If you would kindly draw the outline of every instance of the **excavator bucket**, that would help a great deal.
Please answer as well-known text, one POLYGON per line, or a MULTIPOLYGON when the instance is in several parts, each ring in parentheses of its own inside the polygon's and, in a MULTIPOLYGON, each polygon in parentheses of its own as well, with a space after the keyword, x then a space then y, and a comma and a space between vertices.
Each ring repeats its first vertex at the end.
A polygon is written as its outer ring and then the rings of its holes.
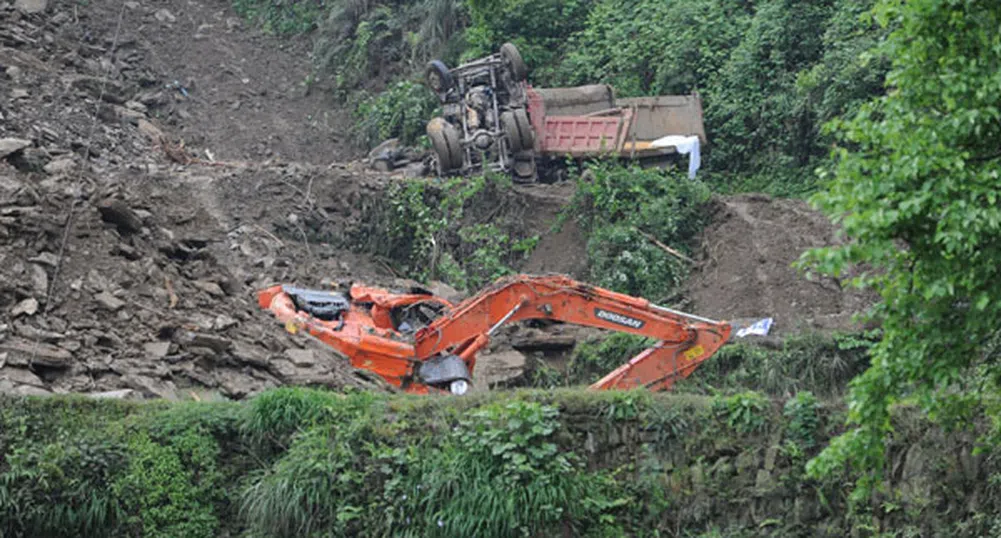
POLYGON ((693 340, 681 343, 660 342, 650 348, 645 350, 589 387, 593 390, 624 389, 643 387, 654 391, 669 390, 676 381, 687 377, 703 362, 713 356, 716 352, 729 338, 732 327, 726 322, 709 323, 705 322, 697 322, 689 326, 695 336, 693 340))

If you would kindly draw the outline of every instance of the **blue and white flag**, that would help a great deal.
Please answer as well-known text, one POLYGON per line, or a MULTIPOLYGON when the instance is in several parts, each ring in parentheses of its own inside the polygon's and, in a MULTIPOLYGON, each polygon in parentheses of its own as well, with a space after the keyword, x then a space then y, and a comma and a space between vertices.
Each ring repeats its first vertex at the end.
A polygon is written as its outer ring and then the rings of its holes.
POLYGON ((773 318, 764 318, 747 327, 737 330, 737 337, 744 337, 750 335, 767 336, 771 327, 773 322, 773 318))

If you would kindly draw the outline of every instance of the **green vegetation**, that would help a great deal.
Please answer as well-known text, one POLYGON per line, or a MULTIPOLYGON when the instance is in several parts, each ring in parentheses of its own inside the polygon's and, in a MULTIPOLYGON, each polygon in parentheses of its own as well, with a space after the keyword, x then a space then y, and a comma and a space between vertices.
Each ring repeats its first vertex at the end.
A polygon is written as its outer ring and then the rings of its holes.
POLYGON ((472 291, 500 277, 514 272, 512 266, 531 252, 538 240, 536 235, 528 235, 519 217, 524 208, 519 205, 511 188, 510 178, 494 175, 431 181, 411 181, 394 183, 374 210, 375 216, 357 233, 356 244, 375 254, 392 260, 402 273, 419 280, 441 280, 460 289, 472 291))
POLYGON ((327 13, 327 3, 323 0, 288 1, 282 0, 233 0, 232 4, 237 13, 260 25, 266 32, 280 34, 296 34, 310 31, 316 28, 319 20, 327 13))
POLYGON ((751 342, 739 342, 725 346, 710 360, 700 366, 680 390, 708 393, 714 390, 738 390, 749 388, 777 397, 787 397, 800 391, 809 391, 827 398, 843 395, 849 381, 864 370, 869 364, 868 351, 875 341, 874 336, 848 334, 828 336, 806 334, 785 338, 776 350, 751 342))
POLYGON ((390 138, 399 137, 402 143, 408 145, 418 144, 427 145, 425 131, 425 126, 429 118, 433 117, 438 103, 424 85, 409 81, 399 81, 383 92, 366 98, 359 102, 355 110, 354 136, 368 147, 373 147, 390 138))
POLYGON ((883 338, 871 349, 872 365, 852 383, 849 418, 853 428, 836 439, 810 467, 817 476, 836 472, 848 462, 874 471, 861 480, 857 493, 861 499, 882 483, 887 458, 886 443, 892 433, 891 406, 907 400, 947 428, 966 426, 986 408, 995 424, 1001 424, 998 388, 1001 371, 997 366, 998 318, 1001 314, 1001 283, 996 274, 1001 261, 1001 210, 998 203, 1001 168, 996 140, 1001 136, 1001 32, 1001 4, 987 1, 954 2, 923 0, 903 4, 883 1, 874 13, 882 24, 896 28, 878 51, 894 61, 886 82, 893 91, 869 103, 848 119, 832 122, 831 129, 838 137, 828 191, 816 196, 815 202, 841 222, 850 244, 810 252, 803 260, 819 271, 839 276, 850 263, 863 263, 874 269, 856 281, 880 292, 883 302, 875 314, 883 329, 883 338))
MULTIPOLYGON (((313 54, 316 79, 330 86, 337 96, 354 104, 360 100, 356 92, 362 89, 382 89, 395 79, 410 79, 412 74, 421 72, 425 63, 434 57, 440 56, 453 60, 464 43, 462 30, 466 19, 464 3, 456 0, 423 0, 419 2, 408 2, 397 0, 378 2, 343 0, 327 4, 324 16, 315 33, 313 54)), ((407 104, 398 101, 395 105, 402 110, 407 104)), ((259 0, 274 3, 283 0, 259 0)))
MULTIPOLYGON (((605 337, 580 342, 575 346, 566 373, 566 384, 571 386, 592 384, 653 343, 651 339, 625 333, 613 333, 605 337)), ((554 386, 550 383, 542 383, 542 386, 554 386)))
POLYGON ((748 391, 710 397, 639 392, 524 391, 457 398, 382 396, 286 388, 265 393, 247 403, 131 403, 71 397, 0 399, 0 531, 6 536, 499 536, 570 533, 575 536, 885 536, 922 530, 938 535, 980 536, 999 523, 998 458, 987 458, 967 474, 949 471, 962 462, 962 438, 943 438, 906 409, 893 415, 899 433, 891 449, 907 472, 889 478, 889 497, 848 508, 844 482, 857 476, 843 471, 819 482, 804 477, 806 460, 831 436, 843 413, 805 392, 779 401, 748 391), (971 507, 955 490, 979 495, 980 505, 971 507))
POLYGON ((681 283, 687 271, 686 262, 666 252, 653 242, 652 238, 680 250, 686 250, 707 221, 706 212, 710 196, 710 190, 701 182, 689 180, 679 172, 599 164, 591 165, 578 181, 576 192, 568 211, 574 214, 588 238, 587 246, 591 280, 597 285, 628 294, 645 297, 655 302, 667 301, 681 283))

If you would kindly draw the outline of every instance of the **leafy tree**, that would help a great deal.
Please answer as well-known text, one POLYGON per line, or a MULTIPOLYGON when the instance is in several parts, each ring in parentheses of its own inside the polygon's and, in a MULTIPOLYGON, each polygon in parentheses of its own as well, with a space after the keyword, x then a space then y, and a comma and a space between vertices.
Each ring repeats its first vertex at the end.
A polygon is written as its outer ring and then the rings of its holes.
POLYGON ((824 50, 823 33, 817 30, 824 27, 833 12, 830 1, 794 0, 770 0, 759 4, 742 40, 722 67, 717 83, 707 93, 706 121, 713 141, 712 158, 716 169, 730 173, 767 175, 769 184, 776 182, 776 178, 788 179, 795 184, 805 183, 811 157, 820 153, 815 146, 816 125, 814 111, 796 90, 796 80, 799 72, 810 68, 821 59, 824 50))
POLYGON ((654 0, 635 2, 604 0, 591 9, 585 28, 573 36, 568 56, 559 69, 560 79, 573 84, 591 84, 599 81, 613 84, 619 96, 633 96, 666 93, 685 93, 695 90, 706 90, 735 45, 740 42, 750 20, 751 10, 739 3, 723 0, 697 0, 690 2, 669 2, 654 0))
POLYGON ((595 1, 591 0, 467 0, 472 22, 467 31, 467 39, 469 47, 463 56, 470 58, 495 53, 504 42, 509 41, 515 43, 529 68, 532 81, 551 82, 553 68, 562 59, 569 36, 582 28, 595 1))
POLYGON ((852 383, 849 397, 851 429, 834 441, 809 467, 814 476, 834 472, 848 461, 870 471, 858 482, 857 499, 871 490, 883 473, 886 437, 892 432, 890 406, 906 399, 946 426, 961 424, 984 403, 991 409, 1001 376, 996 345, 1001 317, 1001 159, 1001 31, 1001 4, 993 0, 882 0, 873 11, 880 24, 895 26, 882 49, 894 61, 886 82, 889 93, 866 104, 850 119, 831 123, 839 141, 829 190, 813 200, 842 225, 849 241, 845 246, 815 250, 804 255, 803 263, 838 277, 856 262, 872 268, 855 282, 877 289, 884 299, 874 313, 883 326, 884 337, 872 350, 872 366, 852 383))

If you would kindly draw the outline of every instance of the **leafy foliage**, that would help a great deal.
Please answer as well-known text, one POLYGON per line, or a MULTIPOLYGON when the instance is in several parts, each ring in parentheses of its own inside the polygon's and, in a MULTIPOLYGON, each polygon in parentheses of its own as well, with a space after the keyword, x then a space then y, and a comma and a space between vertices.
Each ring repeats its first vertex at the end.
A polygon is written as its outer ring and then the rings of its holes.
POLYGON ((513 533, 552 532, 578 521, 587 521, 614 504, 592 488, 599 483, 578 472, 580 463, 573 453, 560 451, 551 439, 558 426, 556 409, 535 403, 513 401, 503 405, 492 405, 476 410, 461 422, 448 441, 419 468, 420 483, 412 485, 413 512, 420 522, 414 530, 417 536, 509 536, 513 533))
POLYGON ((895 412, 895 453, 905 453, 926 493, 914 498, 914 482, 894 483, 893 495, 863 506, 848 511, 843 483, 858 474, 839 474, 816 482, 803 477, 806 448, 800 444, 811 431, 818 445, 827 440, 830 408, 802 394, 786 403, 785 417, 760 394, 740 393, 729 396, 657 395, 644 391, 540 390, 446 398, 333 393, 313 390, 281 389, 242 403, 91 402, 66 398, 24 399, 0 398, 0 524, 5 536, 468 536, 554 535, 599 536, 729 535, 734 536, 862 536, 893 529, 931 529, 932 535, 983 536, 998 522, 1000 461, 991 453, 972 470, 956 473, 963 437, 927 436, 928 424, 912 412, 895 412), (971 492, 984 503, 975 511, 958 491, 971 492), (746 501, 764 493, 777 502, 753 506, 746 501), (287 439, 287 445, 260 444, 260 439, 287 439))
POLYGON ((413 181, 395 183, 390 187, 383 206, 376 210, 377 218, 373 220, 373 229, 364 231, 359 241, 370 251, 391 259, 406 273, 422 280, 440 279, 460 289, 473 290, 501 276, 513 273, 512 265, 529 254, 538 242, 538 236, 527 234, 518 219, 501 219, 496 216, 511 185, 509 178, 492 175, 470 178, 453 178, 440 183, 413 181))
POLYGON ((584 28, 571 36, 566 60, 559 66, 560 78, 570 84, 589 84, 606 81, 616 87, 617 95, 627 96, 651 95, 665 93, 686 93, 693 90, 703 91, 713 83, 735 44, 740 43, 753 12, 746 3, 721 0, 706 0, 686 2, 661 2, 653 1, 625 2, 605 0, 596 4, 589 14, 584 28))
POLYGON ((592 384, 654 343, 650 339, 626 333, 613 333, 606 337, 598 339, 589 339, 578 343, 575 347, 567 368, 568 385, 592 384))
POLYGON ((166 445, 155 442, 144 432, 136 433, 129 439, 128 448, 130 455, 128 468, 111 487, 129 514, 124 523, 131 533, 155 537, 210 537, 216 534, 218 520, 214 513, 211 501, 217 492, 215 461, 218 455, 218 446, 212 437, 207 437, 194 430, 189 430, 170 440, 166 445))
POLYGON ((468 49, 463 53, 463 58, 472 58, 495 53, 504 42, 514 42, 529 68, 532 80, 539 84, 555 83, 553 72, 568 49, 568 37, 583 28, 589 12, 597 2, 593 0, 468 0, 472 23, 467 31, 468 49))
POLYGON ((435 115, 437 104, 432 95, 426 87, 411 81, 401 81, 394 84, 384 91, 360 101, 354 111, 355 121, 353 128, 360 143, 367 147, 373 147, 385 140, 398 137, 404 145, 412 145, 425 137, 425 126, 428 120, 435 115))
POLYGON ((250 437, 257 440, 268 439, 283 446, 296 434, 331 418, 344 411, 367 405, 366 396, 355 396, 346 402, 344 396, 314 389, 296 388, 280 388, 262 394, 251 400, 247 411, 242 418, 242 430, 250 437))
POLYGON ((753 391, 746 391, 724 397, 720 396, 714 397, 713 406, 714 412, 725 420, 727 424, 731 429, 744 434, 756 432, 764 428, 765 424, 765 412, 769 405, 768 400, 760 394, 753 391))
POLYGON ((646 297, 654 301, 669 298, 681 282, 686 273, 685 262, 666 252, 650 240, 648 236, 684 252, 705 223, 705 217, 702 211, 710 196, 709 190, 700 182, 690 180, 678 173, 601 163, 590 167, 580 178, 570 209, 577 217, 588 237, 588 255, 591 278, 597 285, 624 293, 646 297))
POLYGON ((796 394, 796 396, 785 403, 783 410, 783 414, 788 421, 787 426, 787 431, 792 440, 804 448, 811 448, 816 445, 816 436, 821 422, 818 415, 819 401, 810 391, 804 391, 796 394))
POLYGON ((267 32, 281 34, 294 34, 307 32, 316 28, 319 20, 328 8, 325 0, 233 0, 233 7, 237 13, 259 24, 267 32))
POLYGON ((884 331, 883 339, 872 348, 872 366, 852 384, 849 419, 854 427, 831 444, 810 466, 815 474, 833 473, 849 461, 873 472, 859 483, 859 498, 882 478, 886 436, 891 432, 890 407, 907 397, 933 418, 968 418, 982 404, 990 407, 1000 371, 996 367, 996 320, 1001 313, 1001 280, 996 277, 1001 260, 1001 211, 997 198, 1001 166, 995 141, 1001 136, 1001 32, 1001 7, 996 2, 924 0, 905 3, 882 1, 874 11, 880 24, 894 28, 881 52, 894 60, 887 82, 889 93, 864 105, 852 118, 832 122, 831 129, 839 137, 828 189, 813 200, 843 226, 848 245, 812 251, 803 261, 820 271, 838 276, 853 263, 862 262, 874 269, 857 282, 877 289, 884 300, 876 315, 884 331), (970 369, 982 364, 984 377, 970 369))
POLYGON ((372 87, 372 81, 385 81, 405 68, 407 76, 422 68, 426 61, 440 54, 447 58, 455 55, 449 51, 458 45, 465 19, 465 4, 458 0, 424 0, 420 2, 406 2, 399 0, 377 3, 360 0, 351 0, 331 4, 318 28, 313 52, 315 69, 320 78, 329 78, 333 83, 336 94, 344 98, 356 89, 372 87))
POLYGON ((87 436, 80 437, 64 432, 53 442, 37 446, 19 445, 5 455, 6 470, 0 479, 0 528, 4 535, 91 536, 108 535, 125 514, 119 500, 109 492, 112 478, 119 470, 125 449, 119 442, 87 436))
POLYGON ((869 364, 868 351, 875 341, 875 335, 834 335, 830 337, 808 334, 784 339, 779 349, 741 342, 722 347, 712 359, 704 363, 683 383, 678 385, 677 390, 704 393, 714 388, 729 390, 751 389, 779 397, 790 397, 799 391, 810 391, 823 397, 839 397, 843 395, 850 380, 863 371, 869 364))

